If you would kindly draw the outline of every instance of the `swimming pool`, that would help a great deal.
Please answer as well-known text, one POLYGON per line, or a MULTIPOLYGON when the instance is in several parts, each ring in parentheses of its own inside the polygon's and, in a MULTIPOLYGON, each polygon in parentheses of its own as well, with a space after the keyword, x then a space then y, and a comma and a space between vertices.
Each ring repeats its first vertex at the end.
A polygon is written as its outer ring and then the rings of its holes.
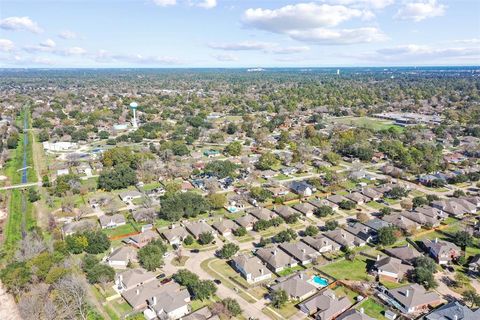
POLYGON ((328 280, 317 275, 315 275, 314 277, 313 275, 313 279, 312 277, 314 283, 322 287, 324 287, 328 285, 328 280))

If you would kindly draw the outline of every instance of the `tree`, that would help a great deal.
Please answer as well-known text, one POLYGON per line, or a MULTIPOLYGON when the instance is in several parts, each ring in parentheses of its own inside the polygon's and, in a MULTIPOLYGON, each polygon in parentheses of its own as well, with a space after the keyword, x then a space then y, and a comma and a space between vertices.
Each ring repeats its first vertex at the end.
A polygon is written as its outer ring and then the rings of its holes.
POLYGON ((267 170, 279 164, 279 160, 277 158, 273 153, 268 152, 263 154, 262 154, 259 159, 255 165, 258 169, 263 170, 267 170))
POLYGON ((466 195, 464 191, 459 189, 455 190, 453 193, 453 197, 458 198, 459 198, 466 195))
POLYGON ((126 164, 121 164, 111 168, 103 169, 98 179, 98 188, 103 189, 107 191, 122 189, 137 183, 137 179, 135 171, 131 167, 126 164))
POLYGON ((437 267, 435 261, 428 257, 419 257, 415 259, 414 264, 415 267, 413 273, 413 280, 417 283, 425 286, 425 288, 430 289, 439 286, 434 277, 434 273, 436 273, 436 269, 437 267))
POLYGON ((30 269, 25 262, 14 262, 7 265, 7 266, 0 270, 0 278, 3 284, 8 291, 14 293, 12 294, 17 295, 25 288, 26 288, 32 277, 32 274, 30 269))
POLYGON ((214 237, 212 233, 210 232, 204 232, 200 234, 198 238, 198 242, 203 245, 205 245, 211 243, 214 239, 214 237))
POLYGON ((233 234, 238 237, 241 237, 246 235, 247 233, 247 229, 244 227, 240 227, 238 228, 234 230, 233 229, 233 234))
POLYGON ((183 218, 188 218, 195 217, 201 213, 207 212, 210 208, 208 202, 200 195, 193 192, 187 192, 183 193, 167 193, 162 199, 161 203, 161 207, 159 217, 169 221, 177 221, 183 218))
POLYGON ((286 304, 288 300, 288 296, 285 290, 281 289, 279 289, 274 291, 273 291, 270 296, 272 303, 272 304, 274 307, 279 309, 280 308, 286 304))
POLYGON ((48 132, 47 130, 43 130, 39 132, 38 136, 38 140, 39 142, 43 142, 48 141, 50 137, 48 132))
POLYGON ((277 234, 272 238, 274 242, 279 243, 288 242, 297 238, 297 233, 292 229, 287 229, 282 231, 277 234))
POLYGON ((324 159, 330 163, 335 166, 336 165, 340 162, 341 158, 342 157, 338 154, 334 152, 328 152, 324 155, 324 159))
POLYGON ((478 294, 474 289, 470 289, 468 290, 467 290, 462 293, 462 297, 465 303, 469 303, 471 308, 473 308, 476 306, 480 306, 480 294, 478 294))
POLYGON ((316 236, 319 232, 319 231, 318 227, 310 225, 305 229, 305 235, 310 236, 316 236))
POLYGON ((224 244, 223 246, 217 253, 218 256, 223 259, 229 259, 235 255, 239 250, 240 249, 239 246, 233 243, 226 243, 228 244, 224 244))
POLYGON ((323 205, 319 207, 314 211, 314 214, 318 217, 326 217, 329 215, 333 215, 333 209, 329 206, 323 205))
POLYGON ((184 244, 188 246, 193 244, 194 240, 194 239, 191 235, 187 235, 183 241, 184 244))
POLYGON ((457 231, 453 236, 453 242, 460 247, 464 248, 468 246, 472 246, 473 241, 473 237, 466 231, 457 231))
POLYGON ((416 208, 424 205, 428 205, 429 203, 429 201, 425 198, 421 196, 417 196, 412 199, 413 208, 416 208))
POLYGON ((86 320, 89 308, 90 308, 87 302, 87 285, 81 277, 73 275, 69 275, 62 278, 53 286, 54 292, 55 302, 62 311, 62 316, 67 319, 74 319, 78 318, 86 320))
POLYGON ((339 225, 337 221, 335 220, 330 220, 325 223, 325 228, 328 230, 335 230, 338 226, 339 225))
POLYGON ((138 259, 140 263, 143 267, 149 271, 154 271, 163 265, 163 256, 167 250, 167 248, 162 240, 158 239, 150 242, 145 246, 138 251, 138 259))
POLYGON ((85 249, 85 252, 92 254, 97 254, 102 253, 109 249, 110 247, 110 241, 106 234, 100 231, 87 231, 82 234, 86 237, 88 245, 85 249))
POLYGON ((82 234, 73 234, 75 235, 70 235, 65 238, 65 241, 67 246, 67 250, 72 253, 74 254, 78 254, 83 252, 88 245, 88 241, 86 237, 82 234))
POLYGON ((215 209, 219 209, 223 208, 226 204, 227 200, 226 195, 223 193, 216 193, 208 196, 208 201, 210 205, 211 208, 215 209))
POLYGON ((110 282, 114 280, 115 274, 115 270, 111 267, 107 265, 103 264, 96 264, 91 268, 87 270, 87 278, 90 284, 101 283, 110 282))
POLYGON ((358 221, 363 223, 364 222, 368 221, 370 219, 368 215, 365 212, 361 211, 356 213, 356 218, 358 221))
POLYGON ((342 209, 347 210, 351 210, 355 208, 356 206, 356 205, 353 201, 347 200, 343 200, 339 203, 339 207, 342 209))
POLYGON ((185 269, 180 269, 182 270, 177 271, 172 277, 176 282, 183 286, 188 287, 192 286, 193 285, 199 281, 199 276, 194 273, 190 271, 185 269))
POLYGON ((100 139, 105 140, 109 138, 109 133, 106 131, 103 130, 99 132, 98 135, 100 139))
POLYGON ((397 186, 395 186, 385 194, 388 198, 393 199, 399 199, 403 198, 407 196, 409 192, 407 189, 397 186))
POLYGON ((242 148, 242 144, 238 141, 234 141, 226 146, 225 150, 225 154, 226 153, 231 156, 238 156, 241 154, 242 148))
POLYGON ((32 187, 28 189, 28 200, 33 203, 41 199, 39 192, 34 188, 32 187))
POLYGON ((231 316, 235 317, 240 315, 242 312, 242 310, 239 304, 235 299, 231 298, 225 298, 227 299, 223 299, 221 302, 225 307, 231 316))
POLYGON ((204 171, 205 173, 213 176, 219 179, 222 179, 230 176, 234 176, 235 172, 238 169, 238 165, 235 164, 228 160, 223 161, 219 160, 215 160, 210 162, 205 166, 204 171))
POLYGON ((189 291, 191 292, 195 299, 203 300, 207 300, 215 294, 217 289, 213 281, 209 280, 202 280, 189 287, 189 291))
POLYGON ((389 227, 384 227, 379 229, 378 232, 378 242, 382 245, 387 246, 392 245, 396 242, 397 238, 397 230, 396 228, 392 226, 387 226, 389 227))
POLYGON ((268 190, 259 186, 255 186, 250 189, 250 196, 254 199, 260 202, 265 202, 268 198, 272 197, 272 193, 268 190))

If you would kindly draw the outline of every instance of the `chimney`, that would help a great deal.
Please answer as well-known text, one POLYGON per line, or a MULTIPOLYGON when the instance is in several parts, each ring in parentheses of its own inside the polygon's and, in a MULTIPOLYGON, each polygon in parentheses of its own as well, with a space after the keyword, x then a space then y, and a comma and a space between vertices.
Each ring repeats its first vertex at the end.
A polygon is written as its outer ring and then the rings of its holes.
POLYGON ((115 248, 111 247, 110 252, 113 253, 114 249, 115 248))
POLYGON ((454 320, 458 320, 458 315, 456 314, 454 314, 454 320))
POLYGON ((139 289, 136 289, 136 295, 139 295, 140 291, 139 289))
POLYGON ((438 237, 436 237, 434 241, 436 243, 438 243, 438 237))
POLYGON ((300 279, 304 279, 304 274, 302 273, 299 274, 300 279))
POLYGON ((380 259, 380 255, 378 253, 377 258, 376 260, 379 261, 380 259))
POLYGON ((155 306, 157 303, 157 297, 155 296, 153 296, 153 305, 155 306))
POLYGON ((405 293, 405 296, 408 297, 409 297, 409 290, 407 289, 405 293))
POLYGON ((346 238, 346 236, 342 231, 341 236, 344 238, 346 238))
POLYGON ((410 243, 407 242, 407 246, 406 244, 407 248, 410 247, 410 243))
POLYGON ((122 282, 123 280, 123 276, 121 273, 118 277, 119 282, 122 282))
POLYGON ((262 267, 260 270, 260 274, 263 275, 264 275, 264 270, 262 267))
POLYGON ((306 253, 306 249, 304 248, 301 249, 302 253, 306 253))
POLYGON ((277 249, 274 249, 273 252, 274 257, 277 253, 277 249))
POLYGON ((364 314, 364 308, 362 308, 364 307, 360 308, 360 313, 363 314, 364 314))

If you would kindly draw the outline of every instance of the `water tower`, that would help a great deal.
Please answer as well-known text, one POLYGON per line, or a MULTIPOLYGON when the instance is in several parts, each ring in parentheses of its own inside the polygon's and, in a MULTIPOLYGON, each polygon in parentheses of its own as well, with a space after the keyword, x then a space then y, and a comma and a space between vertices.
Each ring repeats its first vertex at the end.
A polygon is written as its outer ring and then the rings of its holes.
POLYGON ((138 105, 136 102, 131 102, 129 106, 133 113, 133 119, 132 124, 133 128, 138 128, 137 123, 136 116, 136 112, 138 105))

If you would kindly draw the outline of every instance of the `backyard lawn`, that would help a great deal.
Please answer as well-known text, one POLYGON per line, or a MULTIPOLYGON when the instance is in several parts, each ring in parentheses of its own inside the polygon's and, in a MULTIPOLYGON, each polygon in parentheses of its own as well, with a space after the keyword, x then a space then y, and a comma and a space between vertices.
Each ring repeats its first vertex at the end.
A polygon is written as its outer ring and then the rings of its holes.
POLYGON ((365 260, 361 258, 356 258, 352 261, 344 260, 336 262, 321 267, 318 269, 336 279, 341 280, 356 280, 361 281, 370 280, 372 277, 368 275, 366 270, 367 264, 365 260))
POLYGON ((368 299, 363 302, 357 306, 357 309, 363 308, 364 309, 364 313, 371 317, 375 319, 380 320, 386 319, 384 316, 385 307, 371 299, 368 299))

